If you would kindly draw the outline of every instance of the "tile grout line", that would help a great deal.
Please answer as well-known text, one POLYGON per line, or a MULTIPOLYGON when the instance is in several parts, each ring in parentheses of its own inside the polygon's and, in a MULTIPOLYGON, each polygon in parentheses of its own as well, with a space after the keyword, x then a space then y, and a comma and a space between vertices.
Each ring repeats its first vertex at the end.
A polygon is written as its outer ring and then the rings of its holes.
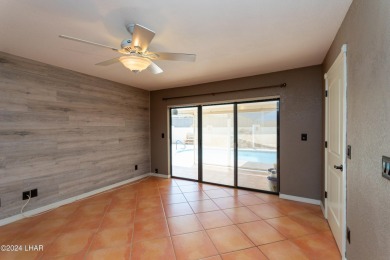
MULTIPOLYGON (((66 226, 63 226, 60 230, 62 231, 58 232, 57 236, 50 242, 48 248, 50 249, 54 242, 62 235, 67 234, 63 232, 65 230, 66 226)), ((80 206, 79 204, 76 208, 76 210, 69 215, 71 215, 75 214, 75 213, 80 207, 80 206)), ((45 253, 44 253, 38 258, 41 259, 45 256, 45 253)), ((41 215, 36 215, 39 216, 41 215)), ((51 212, 50 210, 49 212, 51 212)))
MULTIPOLYGON (((89 244, 89 246, 84 255, 84 260, 90 252, 91 247, 96 238, 96 236, 101 227, 104 220, 109 211, 109 209, 113 201, 112 195, 111 194, 109 204, 107 205, 107 209, 106 209, 100 222, 99 226, 95 232, 94 233, 92 241, 89 244)), ((138 197, 137 184, 142 182, 148 179, 148 177, 137 182, 124 185, 120 187, 113 189, 113 191, 118 191, 126 189, 132 186, 134 187, 136 194, 136 203, 135 210, 136 212, 137 206, 137 199, 138 197)), ((133 226, 132 238, 131 240, 130 251, 130 255, 131 257, 132 250, 134 231, 134 223, 133 221, 132 227, 133 226)), ((105 192, 98 195, 110 192, 108 191, 105 192)), ((135 213, 134 214, 134 220, 135 222, 135 213)), ((96 249, 98 250, 103 249, 105 248, 99 248, 101 249, 96 249)))
MULTIPOLYGON (((170 242, 171 242, 173 253, 176 260, 177 258, 175 247, 172 239, 171 233, 169 228, 168 219, 165 213, 165 210, 163 206, 163 209, 166 222, 167 227, 168 229, 170 242)), ((177 186, 176 180, 175 183, 177 186)), ((161 200, 162 202, 162 197, 161 200)))
MULTIPOLYGON (((207 232, 206 228, 204 226, 197 215, 198 214, 194 214, 198 221, 201 225, 203 228, 202 232, 204 232, 210 241, 213 245, 215 249, 218 253, 219 254, 215 255, 213 256, 217 256, 217 255, 221 257, 222 259, 222 257, 216 246, 212 240, 207 232)), ((208 256, 205 258, 209 257, 213 257, 211 256, 208 256)), ((201 191, 203 192, 202 188, 201 191)), ((210 200, 212 201, 211 197, 210 200)), ((206 195, 208 194, 206 193, 205 193, 206 195)), ((218 208, 218 205, 217 206, 218 208)))
MULTIPOLYGON (((260 248, 261 246, 284 241, 288 241, 294 244, 297 248, 301 248, 293 242, 298 239, 328 232, 330 230, 320 230, 316 228, 316 222, 313 223, 307 220, 313 232, 310 232, 306 234, 289 238, 286 237, 267 221, 268 220, 286 217, 298 225, 304 227, 304 225, 300 223, 300 217, 297 221, 291 218, 291 216, 308 214, 312 214, 315 219, 325 220, 329 229, 329 222, 316 214, 316 209, 308 207, 304 207, 306 211, 289 214, 286 212, 280 212, 284 215, 276 217, 264 219, 257 215, 249 206, 264 205, 268 205, 270 206, 275 203, 285 203, 280 201, 264 201, 264 203, 249 205, 242 204, 242 206, 223 209, 217 205, 218 209, 209 211, 200 212, 196 213, 190 203, 189 199, 183 194, 185 193, 176 182, 172 180, 181 192, 179 194, 184 197, 186 204, 190 206, 192 213, 172 217, 176 217, 194 215, 197 221, 201 224, 202 230, 196 231, 175 235, 172 234, 169 228, 168 220, 169 218, 166 214, 163 197, 160 191, 160 187, 157 182, 154 183, 157 187, 159 191, 159 201, 162 208, 165 220, 165 224, 168 230, 168 237, 173 249, 174 256, 177 258, 175 249, 172 237, 199 232, 205 232, 215 249, 215 245, 207 231, 208 231, 201 222, 197 214, 211 212, 219 211, 232 222, 232 219, 228 216, 224 210, 240 208, 240 207, 245 208, 261 219, 257 220, 253 220, 240 223, 234 223, 224 226, 209 229, 221 228, 231 226, 235 226, 254 246, 237 250, 230 251, 226 253, 231 253, 257 247, 265 256, 265 254, 260 248), (239 224, 255 222, 256 221, 262 221, 272 228, 274 230, 282 235, 286 239, 268 243, 257 246, 247 235, 247 234, 240 229, 239 224)), ((113 205, 113 199, 111 195, 101 218, 98 227, 92 233, 92 237, 84 254, 84 259, 91 251, 91 247, 94 242, 99 231, 102 227, 102 223, 109 212, 110 206, 113 205)), ((134 234, 135 220, 139 198, 139 190, 136 190, 136 204, 134 212, 133 231, 131 241, 129 258, 131 258, 134 246, 134 234)), ((65 232, 66 226, 62 226, 57 233, 56 237, 48 244, 48 248, 62 235, 67 233, 65 232)), ((77 211, 83 205, 76 205, 76 210, 69 214, 68 217, 77 213, 77 211)), ((229 196, 220 198, 227 198, 231 197, 236 198, 241 195, 234 196, 227 192, 229 196)), ((197 192, 204 192, 201 186, 197 192)), ((302 253, 308 256, 305 250, 301 249, 302 253)), ((45 255, 44 253, 37 258, 42 259, 45 255)), ((214 199, 209 198, 211 202, 215 204, 214 199)), ((44 220, 38 220, 35 224, 39 223, 44 220)), ((19 239, 16 236, 12 241, 19 239)), ((196 202, 205 201, 203 200, 196 200, 196 202)), ((217 251, 219 256, 223 254, 217 251)), ((303 217, 301 221, 306 221, 303 217)), ((168 193, 165 195, 173 195, 168 193)), ((183 186, 190 186, 189 185, 181 185, 183 186)), ((317 227, 322 228, 322 225, 317 227)), ((127 184, 122 187, 125 188, 127 184)), ((87 203, 86 205, 91 205, 87 203)))
POLYGON ((110 201, 106 208, 104 213, 102 217, 98 227, 94 233, 94 234, 90 242, 89 241, 89 245, 86 251, 85 251, 83 259, 87 259, 86 258, 89 253, 89 251, 92 245, 96 238, 96 236, 101 227, 102 224, 104 219, 107 214, 109 208, 112 202, 112 198, 110 198, 110 201))
POLYGON ((132 258, 134 243, 135 243, 134 240, 135 229, 136 215, 138 207, 138 191, 136 188, 136 196, 134 215, 133 226, 133 230, 131 239, 130 252, 129 256, 129 260, 132 258))

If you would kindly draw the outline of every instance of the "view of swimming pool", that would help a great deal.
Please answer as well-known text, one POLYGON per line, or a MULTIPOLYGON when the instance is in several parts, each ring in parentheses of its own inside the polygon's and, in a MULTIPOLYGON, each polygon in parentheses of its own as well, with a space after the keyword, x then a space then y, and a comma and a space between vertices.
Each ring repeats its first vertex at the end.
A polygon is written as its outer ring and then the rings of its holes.
MULTIPOLYGON (((241 165, 247 163, 245 162, 258 163, 272 165, 277 163, 277 153, 275 150, 245 149, 238 149, 238 164, 241 165)), ((203 151, 203 163, 207 164, 216 165, 233 165, 234 161, 234 153, 233 148, 229 151, 225 149, 217 148, 204 148, 203 151)), ((196 150, 195 152, 193 148, 180 148, 173 153, 173 165, 180 164, 180 165, 197 162, 198 155, 196 150)))

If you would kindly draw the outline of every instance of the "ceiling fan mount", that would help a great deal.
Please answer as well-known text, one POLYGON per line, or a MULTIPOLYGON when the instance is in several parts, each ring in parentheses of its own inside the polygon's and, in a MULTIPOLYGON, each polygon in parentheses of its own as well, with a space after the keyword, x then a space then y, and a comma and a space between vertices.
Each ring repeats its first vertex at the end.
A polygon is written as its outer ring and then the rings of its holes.
POLYGON ((184 61, 194 62, 196 58, 196 54, 174 53, 152 52, 147 49, 155 34, 153 31, 141 25, 131 23, 126 26, 127 31, 130 33, 131 37, 122 41, 120 49, 113 47, 65 35, 58 35, 62 38, 101 47, 108 48, 125 56, 118 57, 95 64, 99 66, 107 66, 119 62, 121 62, 124 66, 132 71, 137 73, 146 69, 150 71, 154 74, 158 74, 164 71, 151 60, 161 60, 184 61))
POLYGON ((123 49, 127 49, 125 48, 129 49, 130 52, 131 49, 131 45, 132 39, 126 39, 121 42, 121 48, 123 49))
POLYGON ((129 32, 132 36, 134 31, 135 25, 134 23, 130 23, 126 25, 126 28, 128 32, 129 32))

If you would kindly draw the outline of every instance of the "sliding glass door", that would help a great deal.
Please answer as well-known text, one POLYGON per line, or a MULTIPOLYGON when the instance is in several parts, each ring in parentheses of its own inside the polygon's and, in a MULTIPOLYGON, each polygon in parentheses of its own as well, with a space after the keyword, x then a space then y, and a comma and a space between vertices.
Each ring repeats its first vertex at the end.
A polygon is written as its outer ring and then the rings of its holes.
POLYGON ((232 186, 234 185, 234 104, 230 104, 226 105, 220 105, 202 106, 202 151, 203 181, 207 182, 227 185, 232 186))
POLYGON ((171 126, 170 136, 171 144, 170 151, 171 149, 171 173, 173 177, 177 177, 189 179, 198 180, 198 107, 187 107, 183 108, 174 108, 170 110, 171 126))
POLYGON ((237 186, 254 189, 274 192, 278 192, 278 162, 277 158, 278 134, 278 101, 263 102, 241 103, 237 104, 237 182, 237 186))
POLYGON ((277 193, 279 189, 279 167, 278 163, 279 139, 279 99, 272 100, 251 102, 236 102, 227 104, 207 105, 194 107, 170 108, 171 128, 170 134, 171 148, 171 176, 205 182, 277 193))

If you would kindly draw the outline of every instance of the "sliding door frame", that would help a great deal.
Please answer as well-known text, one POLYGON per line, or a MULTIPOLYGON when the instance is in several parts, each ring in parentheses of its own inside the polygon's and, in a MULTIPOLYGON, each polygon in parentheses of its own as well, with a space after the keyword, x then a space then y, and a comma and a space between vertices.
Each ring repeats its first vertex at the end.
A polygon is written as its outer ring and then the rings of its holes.
POLYGON ((234 103, 234 112, 233 110, 234 116, 233 114, 234 120, 234 128, 233 133, 234 137, 234 187, 238 187, 238 116, 237 103, 234 103))
POLYGON ((191 105, 187 106, 180 106, 170 107, 169 110, 169 138, 168 142, 170 147, 169 148, 169 174, 171 178, 183 179, 184 180, 194 181, 201 182, 202 178, 202 166, 201 168, 202 159, 201 157, 202 153, 201 148, 200 150, 202 137, 202 132, 200 127, 202 122, 201 107, 200 105, 191 105), (197 120, 198 125, 197 129, 198 133, 198 179, 194 179, 175 176, 173 176, 172 154, 172 110, 176 109, 180 109, 182 108, 197 108, 197 114, 198 112, 197 120))
POLYGON ((272 194, 279 194, 280 190, 280 121, 280 97, 274 98, 256 100, 244 101, 236 101, 216 103, 200 105, 179 106, 169 107, 169 145, 172 146, 172 109, 189 108, 197 108, 198 116, 198 180, 189 178, 179 177, 173 176, 172 167, 172 147, 169 148, 170 172, 170 177, 173 178, 199 182, 200 183, 211 184, 226 187, 233 188, 237 188, 245 190, 267 193, 272 194), (238 111, 237 107, 239 104, 252 103, 270 102, 271 101, 277 101, 277 172, 278 176, 277 181, 277 192, 256 189, 238 186, 238 111), (204 106, 223 105, 227 105, 229 104, 234 106, 233 114, 234 118, 234 128, 233 132, 234 136, 234 186, 203 181, 203 148, 202 139, 203 141, 202 108, 204 106))
MULTIPOLYGON (((236 168, 237 163, 236 158, 236 154, 237 152, 235 139, 236 139, 235 135, 236 125, 236 114, 235 112, 237 107, 236 102, 222 102, 220 103, 212 103, 208 104, 200 105, 201 110, 200 113, 204 112, 203 111, 203 107, 211 106, 228 105, 233 105, 233 141, 234 145, 233 164, 233 185, 234 186, 225 184, 209 182, 207 181, 203 181, 203 161, 200 167, 201 169, 202 167, 202 177, 201 182, 206 184, 210 184, 233 188, 237 187, 236 182, 237 180, 236 175, 237 166, 236 168)), ((199 150, 203 151, 203 143, 199 144, 201 145, 199 150)), ((201 130, 203 136, 203 125, 200 126, 201 130)), ((201 158, 203 157, 203 154, 200 154, 201 158)))
MULTIPOLYGON (((280 98, 269 98, 271 99, 266 99, 249 101, 235 102, 236 109, 238 104, 256 103, 267 102, 276 101, 277 103, 277 119, 276 117, 277 123, 277 177, 278 175, 277 182, 277 190, 276 192, 256 189, 239 186, 237 182, 235 188, 243 189, 248 190, 255 191, 259 191, 265 193, 275 194, 279 194, 280 190, 280 98)), ((237 171, 235 175, 235 176, 238 180, 238 168, 237 164, 238 160, 238 145, 237 146, 235 150, 235 153, 237 153, 237 158, 236 156, 237 161, 235 161, 235 171, 237 171)), ((238 122, 239 121, 235 121, 235 131, 238 131, 238 122)), ((236 139, 236 144, 238 144, 238 140, 238 133, 234 133, 236 134, 235 138, 236 139)), ((239 113, 235 113, 236 120, 237 120, 238 114, 239 113)))
POLYGON ((202 126, 203 128, 202 121, 203 123, 202 110, 202 106, 198 105, 197 107, 198 111, 198 182, 203 182, 203 164, 202 151, 203 147, 202 145, 203 135, 202 126))

